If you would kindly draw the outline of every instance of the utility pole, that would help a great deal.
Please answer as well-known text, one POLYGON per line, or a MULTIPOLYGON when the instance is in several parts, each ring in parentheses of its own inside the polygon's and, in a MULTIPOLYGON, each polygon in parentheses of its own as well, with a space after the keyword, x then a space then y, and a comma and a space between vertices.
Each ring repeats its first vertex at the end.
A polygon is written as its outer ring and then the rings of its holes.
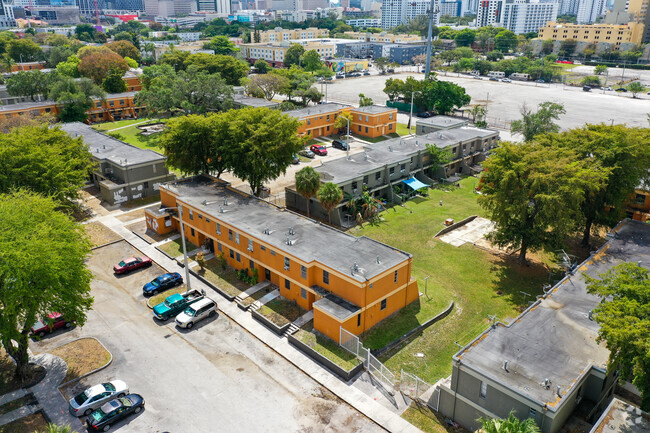
POLYGON ((414 99, 414 92, 412 92, 411 101, 410 111, 409 124, 409 134, 412 135, 412 130, 411 132, 412 124, 413 107, 414 99))
POLYGON ((427 80, 431 71, 432 42, 432 31, 435 19, 435 15, 438 11, 436 5, 436 0, 431 0, 431 2, 428 13, 429 17, 429 22, 427 40, 427 46, 425 72, 425 80, 427 80))

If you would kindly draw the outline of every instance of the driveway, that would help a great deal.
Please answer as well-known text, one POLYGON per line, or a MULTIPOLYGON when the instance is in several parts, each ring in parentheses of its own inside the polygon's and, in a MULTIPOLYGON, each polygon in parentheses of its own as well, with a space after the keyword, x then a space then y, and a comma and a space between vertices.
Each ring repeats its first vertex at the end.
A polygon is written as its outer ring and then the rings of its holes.
POLYGON ((95 250, 88 264, 95 277, 91 285, 95 302, 85 325, 32 344, 32 351, 39 352, 53 348, 80 336, 96 336, 112 352, 114 359, 109 367, 91 376, 83 385, 87 385, 118 378, 126 381, 132 391, 143 395, 146 402, 146 411, 118 425, 119 432, 355 432, 371 432, 384 430, 334 396, 243 329, 221 314, 198 324, 190 331, 177 329, 173 320, 165 323, 155 322, 142 294, 141 287, 161 271, 154 266, 122 277, 113 276, 111 267, 116 260, 139 253, 125 241, 95 250))

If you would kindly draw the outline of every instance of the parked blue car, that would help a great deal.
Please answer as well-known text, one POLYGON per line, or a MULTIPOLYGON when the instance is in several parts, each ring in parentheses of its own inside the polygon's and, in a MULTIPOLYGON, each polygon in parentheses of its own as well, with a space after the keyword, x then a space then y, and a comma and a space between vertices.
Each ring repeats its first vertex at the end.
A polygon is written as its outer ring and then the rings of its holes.
POLYGON ((183 284, 183 279, 179 273, 167 273, 157 277, 150 282, 144 285, 143 290, 143 295, 147 296, 151 295, 155 295, 159 293, 179 285, 183 284))

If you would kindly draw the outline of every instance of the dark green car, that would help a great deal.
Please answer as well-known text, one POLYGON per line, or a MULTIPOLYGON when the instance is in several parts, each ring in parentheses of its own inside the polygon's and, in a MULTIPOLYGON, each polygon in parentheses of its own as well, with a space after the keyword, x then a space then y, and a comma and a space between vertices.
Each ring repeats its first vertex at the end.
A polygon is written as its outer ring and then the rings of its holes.
POLYGON ((192 303, 203 298, 205 295, 205 291, 194 290, 169 296, 164 301, 153 308, 153 313, 154 317, 160 320, 166 320, 177 315, 183 311, 192 303))

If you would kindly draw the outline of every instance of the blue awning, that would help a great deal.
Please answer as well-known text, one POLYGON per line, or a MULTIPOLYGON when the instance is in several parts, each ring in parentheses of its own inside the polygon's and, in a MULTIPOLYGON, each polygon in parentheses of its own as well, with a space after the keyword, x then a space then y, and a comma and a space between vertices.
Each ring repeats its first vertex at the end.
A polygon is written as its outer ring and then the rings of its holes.
POLYGON ((401 181, 404 183, 412 189, 417 190, 428 187, 428 185, 421 182, 415 178, 414 177, 412 178, 401 181))

